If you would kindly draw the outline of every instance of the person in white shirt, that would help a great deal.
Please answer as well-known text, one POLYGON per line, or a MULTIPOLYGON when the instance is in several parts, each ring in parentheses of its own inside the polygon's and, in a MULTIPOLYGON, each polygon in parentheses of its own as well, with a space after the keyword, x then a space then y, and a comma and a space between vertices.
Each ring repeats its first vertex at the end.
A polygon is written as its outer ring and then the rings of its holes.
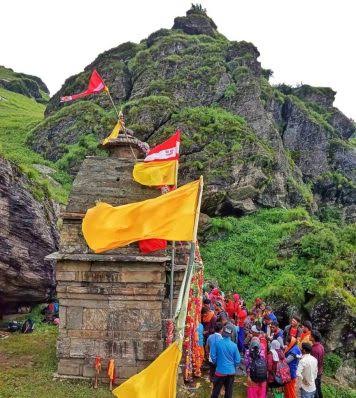
POLYGON ((303 356, 299 362, 297 370, 297 376, 299 384, 300 390, 300 398, 314 398, 316 393, 316 389, 315 380, 318 374, 318 364, 316 358, 311 355, 312 346, 308 343, 302 343, 302 352, 303 356))

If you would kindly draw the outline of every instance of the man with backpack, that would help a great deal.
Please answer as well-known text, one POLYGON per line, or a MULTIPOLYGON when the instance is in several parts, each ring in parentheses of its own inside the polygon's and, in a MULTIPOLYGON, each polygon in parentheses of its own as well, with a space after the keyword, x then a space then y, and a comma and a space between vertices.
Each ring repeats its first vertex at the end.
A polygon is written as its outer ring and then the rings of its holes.
POLYGON ((225 388, 225 398, 232 398, 234 378, 235 378, 236 368, 239 365, 241 358, 236 344, 230 340, 233 333, 233 328, 226 324, 223 329, 222 337, 210 351, 211 358, 213 363, 216 364, 216 369, 213 384, 213 389, 211 398, 218 398, 223 385, 225 388))
POLYGON ((247 398, 265 398, 267 390, 267 365, 264 353, 261 349, 260 341, 257 337, 253 337, 250 344, 249 348, 245 354, 245 358, 244 362, 246 367, 247 379, 247 398))

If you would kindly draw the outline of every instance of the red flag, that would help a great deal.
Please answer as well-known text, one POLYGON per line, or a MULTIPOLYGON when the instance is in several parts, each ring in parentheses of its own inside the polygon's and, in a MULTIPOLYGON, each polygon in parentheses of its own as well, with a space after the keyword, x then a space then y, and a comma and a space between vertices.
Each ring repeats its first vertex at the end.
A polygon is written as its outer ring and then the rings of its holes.
POLYGON ((145 239, 147 240, 143 240, 139 241, 139 249, 141 253, 147 254, 154 251, 163 250, 167 248, 167 241, 162 239, 145 239))
POLYGON ((147 162, 159 160, 179 160, 180 135, 180 131, 178 129, 172 136, 161 144, 160 144, 148 151, 148 152, 144 161, 147 162))
POLYGON ((84 91, 80 93, 67 96, 61 97, 60 102, 66 102, 85 97, 91 94, 99 93, 106 89, 105 83, 95 68, 92 73, 89 81, 88 88, 84 91))

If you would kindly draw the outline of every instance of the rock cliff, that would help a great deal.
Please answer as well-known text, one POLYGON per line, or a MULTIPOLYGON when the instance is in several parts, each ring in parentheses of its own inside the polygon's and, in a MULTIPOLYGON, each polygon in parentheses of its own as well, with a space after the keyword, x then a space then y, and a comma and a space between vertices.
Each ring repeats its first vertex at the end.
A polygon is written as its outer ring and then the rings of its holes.
MULTIPOLYGON (((332 105, 336 93, 330 89, 304 85, 297 88, 286 86, 272 87, 268 81, 271 71, 262 68, 258 60, 259 52, 253 44, 228 40, 218 32, 215 24, 200 7, 193 6, 184 17, 176 17, 172 29, 160 29, 138 44, 128 42, 103 53, 81 73, 67 79, 61 90, 52 97, 46 109, 47 118, 33 132, 29 142, 32 148, 52 160, 60 161, 73 146, 91 134, 102 139, 115 123, 109 100, 105 95, 90 98, 90 103, 83 101, 67 105, 59 104, 60 96, 83 91, 93 68, 97 68, 109 87, 115 102, 122 107, 127 119, 127 125, 134 130, 139 138, 153 144, 166 137, 177 127, 183 130, 183 153, 181 167, 182 182, 204 174, 207 188, 204 198, 203 210, 210 215, 241 215, 253 212, 260 207, 293 206, 301 204, 316 212, 329 203, 343 209, 344 218, 355 219, 355 198, 354 181, 355 151, 351 138, 355 133, 355 124, 332 105)), ((74 161, 65 166, 73 175, 79 167, 74 161)))
POLYGON ((36 188, 33 182, 23 175, 16 166, 0 157, 0 314, 21 304, 25 304, 45 301, 53 291, 55 286, 53 264, 43 261, 46 255, 56 250, 58 243, 58 234, 56 228, 57 217, 54 204, 50 199, 36 200, 33 192, 36 188))

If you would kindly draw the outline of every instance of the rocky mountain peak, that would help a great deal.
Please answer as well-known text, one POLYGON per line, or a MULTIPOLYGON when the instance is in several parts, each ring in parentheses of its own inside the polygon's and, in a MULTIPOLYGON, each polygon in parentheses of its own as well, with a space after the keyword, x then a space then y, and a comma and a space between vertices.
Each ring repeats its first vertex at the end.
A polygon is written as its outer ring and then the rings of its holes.
POLYGON ((207 15, 206 10, 202 8, 201 4, 192 4, 192 6, 186 13, 186 17, 176 17, 174 20, 174 24, 172 28, 176 30, 181 30, 185 33, 193 35, 198 35, 202 34, 215 37, 217 33, 217 27, 213 20, 207 15))

